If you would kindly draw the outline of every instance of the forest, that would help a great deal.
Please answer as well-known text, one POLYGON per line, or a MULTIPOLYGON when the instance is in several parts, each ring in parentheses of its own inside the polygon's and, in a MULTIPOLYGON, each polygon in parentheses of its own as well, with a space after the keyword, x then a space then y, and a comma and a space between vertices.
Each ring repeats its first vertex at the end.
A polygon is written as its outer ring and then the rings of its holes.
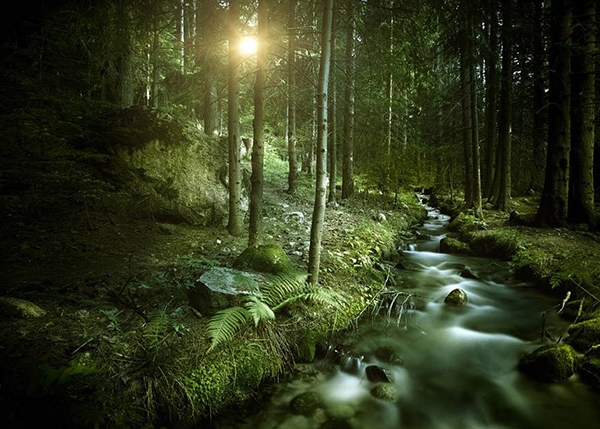
MULTIPOLYGON (((0 257, 2 261, 0 292, 0 421, 16 428, 43 427, 146 428, 338 428, 375 427, 365 405, 338 403, 313 384, 274 412, 276 423, 250 418, 275 403, 280 383, 322 379, 325 369, 306 369, 317 360, 342 371, 349 361, 369 382, 368 400, 400 404, 399 361, 411 362, 401 342, 371 350, 356 339, 370 316, 409 327, 411 314, 438 304, 419 276, 452 265, 460 300, 440 296, 449 307, 478 305, 478 290, 464 281, 533 285, 541 294, 522 315, 514 304, 507 311, 515 321, 535 317, 530 334, 519 333, 512 368, 545 385, 567 381, 583 429, 599 418, 600 358, 600 220, 600 138, 595 131, 600 100, 597 7, 593 0, 38 0, 3 6, 0 82, 0 257), (426 253, 450 254, 444 266, 426 253), (506 265, 505 275, 485 270, 506 265)), ((397 405, 404 419, 388 416, 382 427, 560 427, 570 416, 503 417, 500 407, 485 411, 495 418, 438 414, 434 423, 397 405)), ((528 302, 527 296, 514 295, 510 300, 528 302)))

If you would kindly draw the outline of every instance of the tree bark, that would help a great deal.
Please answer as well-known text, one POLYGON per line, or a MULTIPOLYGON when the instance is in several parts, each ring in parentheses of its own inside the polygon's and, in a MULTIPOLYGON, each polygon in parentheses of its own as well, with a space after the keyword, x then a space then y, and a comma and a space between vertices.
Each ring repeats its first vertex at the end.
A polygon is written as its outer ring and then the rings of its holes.
POLYGON ((460 69, 461 91, 461 108, 463 145, 463 149, 465 172, 465 178, 464 191, 465 203, 468 208, 473 207, 473 189, 472 138, 473 136, 471 130, 472 124, 471 113, 470 90, 469 77, 468 56, 466 40, 462 40, 460 48, 460 69))
POLYGON ((329 176, 328 185, 328 194, 327 201, 331 203, 336 201, 336 186, 337 164, 337 152, 336 143, 337 145, 336 112, 337 108, 336 103, 336 92, 335 59, 337 15, 335 8, 332 17, 330 71, 329 83, 328 126, 329 133, 328 140, 328 172, 329 176))
POLYGON ((325 210, 327 183, 326 161, 327 157, 327 134, 328 88, 331 48, 332 18, 333 0, 324 0, 322 39, 321 43, 322 49, 320 63, 318 89, 318 123, 317 146, 316 181, 315 200, 312 219, 308 269, 311 284, 318 284, 324 218, 325 210))
POLYGON ((296 144, 297 143, 296 132, 296 99, 295 95, 296 89, 296 59, 295 61, 296 37, 295 20, 297 0, 289 0, 288 23, 288 65, 287 72, 288 76, 287 87, 287 127, 288 131, 287 136, 288 158, 289 165, 288 178, 288 192, 294 194, 297 189, 297 176, 298 172, 296 144))
POLYGON ((570 53, 571 47, 569 37, 571 26, 571 5, 569 0, 551 0, 551 17, 549 63, 548 150, 544 186, 536 220, 539 225, 555 227, 564 226, 567 222, 570 145, 570 53))
POLYGON ((571 140, 568 218, 570 222, 594 225, 596 221, 594 206, 594 183, 593 176, 595 108, 595 71, 594 60, 596 41, 595 33, 596 29, 596 0, 578 0, 573 3, 573 46, 571 94, 571 140))
POLYGON ((543 183, 543 175, 545 164, 546 150, 545 143, 546 117, 545 80, 543 76, 544 59, 543 36, 542 22, 543 20, 543 13, 542 0, 534 0, 534 7, 533 53, 533 131, 533 171, 529 188, 535 190, 541 190, 543 183))
POLYGON ((505 211, 510 210, 511 188, 511 148, 512 92, 512 19, 511 0, 502 0, 502 60, 501 83, 499 116, 498 129, 499 133, 498 144, 501 149, 502 160, 499 173, 499 189, 497 205, 500 210, 505 211))
POLYGON ((488 25, 489 43, 486 58, 486 86, 485 127, 485 174, 483 177, 483 195, 489 199, 492 193, 492 185, 496 167, 495 161, 498 135, 497 132, 497 106, 498 84, 497 80, 498 44, 498 22, 496 10, 492 2, 488 16, 488 25))
POLYGON ((198 36, 196 46, 196 58, 203 71, 203 79, 204 93, 202 103, 202 113, 204 124, 204 133, 213 137, 219 133, 219 114, 218 109, 216 75, 218 68, 218 56, 214 54, 214 47, 216 40, 217 25, 215 23, 218 4, 215 0, 203 0, 198 2, 197 24, 198 32, 198 36))
POLYGON ((239 101, 239 86, 238 79, 241 62, 239 51, 240 34, 239 11, 239 0, 230 0, 229 5, 229 39, 228 58, 229 62, 228 69, 228 122, 229 164, 228 168, 229 176, 229 206, 228 229, 229 233, 234 236, 238 236, 242 234, 242 225, 243 221, 242 206, 242 189, 241 184, 242 178, 240 152, 239 101))
POLYGON ((354 192, 353 161, 353 144, 354 122, 354 103, 355 99, 354 82, 355 71, 354 62, 355 33, 354 10, 354 0, 347 0, 347 10, 348 24, 346 38, 345 63, 346 70, 346 79, 344 103, 344 121, 342 142, 343 142, 342 153, 343 151, 342 170, 342 193, 341 198, 346 199, 352 196, 354 192))
POLYGON ((262 227, 263 207, 263 188, 264 176, 263 172, 264 162, 264 93, 267 75, 268 49, 267 45, 268 35, 268 0, 259 0, 258 5, 258 34, 257 57, 257 65, 256 80, 254 90, 254 106, 255 112, 253 124, 253 143, 251 165, 252 163, 249 223, 249 247, 258 244, 260 237, 262 227))
POLYGON ((472 182, 473 186, 472 193, 474 213, 477 218, 483 218, 482 206, 481 183, 480 157, 479 138, 479 128, 477 94, 477 86, 475 65, 476 57, 474 22, 474 17, 469 18, 469 60, 468 64, 469 82, 469 88, 471 120, 472 170, 473 177, 472 182))

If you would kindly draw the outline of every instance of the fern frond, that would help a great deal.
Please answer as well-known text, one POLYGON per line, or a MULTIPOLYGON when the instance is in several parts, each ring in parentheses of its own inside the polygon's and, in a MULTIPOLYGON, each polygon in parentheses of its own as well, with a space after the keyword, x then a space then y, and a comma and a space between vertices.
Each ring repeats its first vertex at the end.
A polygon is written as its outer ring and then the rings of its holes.
POLYGON ((275 320, 275 315, 273 311, 267 304, 263 302, 255 296, 251 296, 245 305, 254 321, 256 328, 260 321, 271 320, 275 320))
POLYGON ((170 326, 169 317, 165 311, 157 311, 149 314, 149 321, 143 328, 142 334, 147 342, 147 345, 150 350, 156 350, 167 339, 170 326))
POLYGON ((207 333, 211 340, 211 344, 209 351, 213 349, 218 345, 223 342, 231 339, 244 324, 250 319, 251 315, 249 311, 245 308, 237 306, 218 311, 208 322, 207 333))
POLYGON ((308 273, 296 271, 288 271, 275 275, 269 276, 268 281, 261 286, 261 290, 263 297, 263 301, 275 311, 275 307, 281 307, 281 303, 290 297, 302 292, 306 286, 306 282, 308 277, 308 273))
POLYGON ((275 311, 286 305, 288 305, 301 300, 318 302, 332 306, 339 309, 345 301, 343 297, 338 293, 330 289, 316 287, 304 286, 303 290, 284 300, 271 309, 275 311))

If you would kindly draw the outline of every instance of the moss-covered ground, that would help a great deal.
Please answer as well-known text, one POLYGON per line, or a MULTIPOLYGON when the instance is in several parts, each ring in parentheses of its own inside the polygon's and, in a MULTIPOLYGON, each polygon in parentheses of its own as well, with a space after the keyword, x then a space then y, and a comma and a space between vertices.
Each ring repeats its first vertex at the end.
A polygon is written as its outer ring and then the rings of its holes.
MULTIPOLYGON (((230 341, 209 351, 210 341, 206 333, 207 318, 188 307, 187 293, 202 273, 213 266, 231 267, 246 246, 247 236, 231 237, 223 224, 196 227, 185 223, 160 223, 153 218, 138 220, 115 218, 109 220, 101 213, 89 209, 70 229, 32 220, 4 244, 4 270, 0 295, 29 300, 48 312, 40 318, 4 318, 0 330, 0 419, 14 428, 34 426, 34 422, 44 421, 44 427, 190 427, 231 404, 242 404, 259 393, 262 385, 285 374, 294 362, 309 361, 336 333, 349 327, 384 284, 386 275, 376 265, 383 258, 395 254, 398 243, 410 235, 411 227, 418 224, 424 213, 411 192, 406 192, 395 202, 371 195, 366 201, 361 196, 327 207, 320 284, 340 293, 345 301, 338 308, 304 301, 279 312, 275 320, 258 324, 248 323, 230 341), (386 221, 376 221, 379 212, 385 213, 386 221)), ((276 243, 286 251, 294 269, 306 270, 313 196, 313 179, 302 175, 300 189, 294 196, 285 192, 285 164, 271 155, 267 169, 269 176, 265 194, 263 244, 276 243), (290 212, 303 212, 304 219, 285 217, 290 212)))

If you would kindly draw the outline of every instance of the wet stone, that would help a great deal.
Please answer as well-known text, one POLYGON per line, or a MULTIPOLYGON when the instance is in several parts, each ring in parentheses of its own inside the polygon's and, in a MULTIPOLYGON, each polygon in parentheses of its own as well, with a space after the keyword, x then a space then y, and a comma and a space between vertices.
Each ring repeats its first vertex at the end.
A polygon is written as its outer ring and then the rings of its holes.
POLYGON ((337 404, 333 404, 327 407, 326 412, 329 417, 333 420, 347 420, 351 418, 355 415, 355 411, 352 406, 342 403, 337 404))
POLYGON ((370 365, 365 368, 367 378, 369 381, 374 382, 391 383, 393 379, 390 372, 376 365, 370 365))
POLYGON ((386 401, 395 402, 398 398, 398 392, 395 386, 391 384, 385 383, 381 383, 372 387, 370 391, 371 395, 376 398, 382 400, 386 401))
POLYGON ((461 272, 460 270, 459 276, 461 276, 463 278, 469 279, 473 279, 477 280, 478 278, 469 267, 465 267, 461 272))
POLYGON ((292 399, 290 403, 290 407, 295 414, 310 415, 315 411, 322 406, 322 401, 320 397, 317 393, 313 392, 306 392, 299 395, 292 399))
POLYGON ((465 291, 459 288, 453 290, 448 294, 444 300, 445 303, 449 305, 459 307, 457 306, 462 306, 466 305, 468 301, 468 297, 465 291))
POLYGON ((384 346, 376 349, 375 352, 375 356, 380 360, 390 364, 400 366, 404 364, 403 360, 396 351, 392 348, 388 346, 384 346))

